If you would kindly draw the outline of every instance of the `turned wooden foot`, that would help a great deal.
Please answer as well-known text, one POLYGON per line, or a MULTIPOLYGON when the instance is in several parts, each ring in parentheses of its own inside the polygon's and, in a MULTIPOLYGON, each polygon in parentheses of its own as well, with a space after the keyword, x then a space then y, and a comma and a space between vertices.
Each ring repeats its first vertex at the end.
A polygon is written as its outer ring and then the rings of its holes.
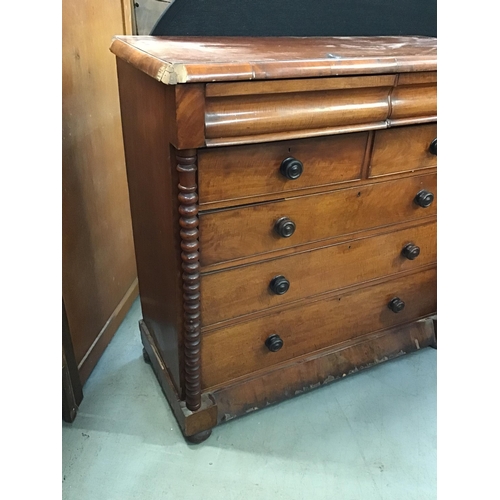
POLYGON ((211 435, 213 429, 209 429, 190 436, 186 436, 185 439, 189 442, 193 444, 199 444, 204 441, 211 435))
POLYGON ((148 353, 147 352, 145 348, 143 348, 142 352, 144 361, 148 364, 151 364, 151 360, 148 353))

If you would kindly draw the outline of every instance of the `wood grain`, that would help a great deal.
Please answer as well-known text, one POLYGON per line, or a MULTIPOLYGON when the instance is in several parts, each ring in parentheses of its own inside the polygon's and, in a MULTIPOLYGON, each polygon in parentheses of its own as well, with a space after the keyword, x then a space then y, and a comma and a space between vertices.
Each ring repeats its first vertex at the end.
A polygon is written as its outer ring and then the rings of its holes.
POLYGON ((428 265, 436 262, 436 222, 431 222, 424 225, 387 234, 365 238, 251 265, 203 275, 201 283, 201 299, 202 325, 207 325, 246 314, 271 308, 344 287, 428 265), (277 295, 268 289, 271 281, 276 275, 283 275, 290 283, 290 289, 283 295, 277 295), (401 251, 410 242, 420 247, 420 255, 413 261, 402 256, 401 251))
POLYGON ((306 354, 376 331, 392 327, 431 315, 436 311, 436 273, 435 268, 349 293, 335 294, 325 299, 298 306, 289 307, 260 318, 224 328, 205 336, 202 348, 202 382, 205 389, 306 354), (277 352, 270 352, 264 345, 265 340, 272 334, 278 334, 284 341, 284 347, 277 352), (394 313, 388 307, 389 301, 395 297, 399 297, 407 304, 402 312, 394 313))
MULTIPOLYGON (((124 32, 124 27, 130 26, 120 1, 95 3, 66 0, 62 9, 62 292, 67 312, 76 361, 80 368, 80 381, 85 382, 127 312, 131 302, 123 300, 135 283, 136 271, 121 128, 117 83, 114 56, 107 50, 111 36, 124 32)), ((136 287, 133 291, 132 301, 137 295, 136 287)))
POLYGON ((289 94, 271 94, 207 98, 205 125, 207 139, 235 137, 248 135, 250 131, 254 135, 297 131, 381 122, 389 116, 388 98, 391 87, 362 88, 293 93, 289 94))
POLYGON ((243 95, 254 95, 312 91, 354 88, 385 87, 396 85, 397 75, 374 75, 372 76, 346 77, 316 78, 310 79, 267 81, 241 82, 211 83, 206 83, 206 97, 234 96, 243 95))
POLYGON ((391 95, 391 112, 388 118, 395 122, 401 119, 408 119, 416 117, 428 117, 437 115, 437 87, 436 83, 421 85, 411 85, 399 86, 395 88, 391 95))
POLYGON ((412 72, 417 71, 437 71, 437 44, 435 38, 427 37, 232 37, 161 37, 138 36, 134 37, 118 36, 113 39, 110 50, 118 57, 165 84, 200 82, 277 79, 412 72))
POLYGON ((434 122, 433 124, 419 125, 376 131, 375 136, 373 150, 369 167, 370 177, 374 177, 403 172, 408 171, 416 171, 427 168, 432 168, 437 166, 437 156, 433 155, 429 152, 429 147, 431 143, 437 136, 437 126, 434 122))
POLYGON ((199 150, 199 172, 198 177, 200 196, 200 205, 221 200, 236 200, 264 194, 279 194, 309 187, 330 185, 360 178, 361 170, 368 133, 353 134, 273 143, 258 146, 254 145, 199 150), (298 179, 291 180, 280 174, 280 165, 287 157, 293 157, 301 161, 305 170, 298 179))
POLYGON ((261 254, 339 235, 350 234, 376 227, 381 227, 406 221, 427 217, 436 213, 436 200, 429 208, 421 208, 412 201, 421 189, 427 189, 436 194, 436 175, 425 175, 343 189, 334 192, 300 197, 239 208, 200 213, 200 239, 202 251, 200 261, 204 266, 257 254, 261 254), (274 228, 276 221, 283 217, 289 217, 296 225, 295 233, 289 239, 278 236, 274 228))
MULTIPOLYGON (((357 339, 351 342, 342 344, 338 346, 269 370, 239 380, 210 392, 210 397, 215 401, 218 411, 218 424, 304 393, 362 370, 398 357, 407 353, 422 349, 434 343, 434 333, 431 320, 423 320, 407 325, 400 326, 357 339)), ((322 398, 318 396, 320 403, 322 398)))
POLYGON ((183 321, 180 236, 178 228, 177 174, 175 154, 168 142, 169 133, 168 117, 164 111, 167 105, 167 88, 131 66, 118 59, 118 68, 121 110, 134 238, 143 318, 156 342, 178 391, 182 396, 183 380, 183 321))

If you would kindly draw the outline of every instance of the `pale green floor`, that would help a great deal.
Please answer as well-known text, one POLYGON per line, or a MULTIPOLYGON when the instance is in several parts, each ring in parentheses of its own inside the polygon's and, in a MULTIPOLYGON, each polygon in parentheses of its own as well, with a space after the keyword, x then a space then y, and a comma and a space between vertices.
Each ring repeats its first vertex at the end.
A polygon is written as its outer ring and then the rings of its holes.
POLYGON ((436 351, 430 348, 393 360, 280 404, 235 420, 214 429, 211 438, 199 445, 186 444, 150 366, 144 363, 137 323, 141 316, 140 303, 136 301, 84 388, 84 398, 74 424, 63 424, 63 500, 194 499, 253 499, 424 500, 436 498, 436 351))

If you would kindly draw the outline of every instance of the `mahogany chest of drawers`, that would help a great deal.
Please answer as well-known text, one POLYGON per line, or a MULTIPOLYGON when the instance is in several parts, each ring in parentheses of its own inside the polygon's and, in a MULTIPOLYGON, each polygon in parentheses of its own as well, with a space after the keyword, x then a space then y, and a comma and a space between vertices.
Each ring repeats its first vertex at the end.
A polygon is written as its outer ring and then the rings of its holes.
POLYGON ((145 359, 151 363, 185 436, 196 443, 206 438, 217 424, 298 394, 366 367, 436 343, 433 316, 436 312, 436 170, 437 166, 436 39, 422 37, 346 38, 188 38, 115 37, 111 49, 117 59, 122 118, 133 227, 143 319, 140 323, 145 359))

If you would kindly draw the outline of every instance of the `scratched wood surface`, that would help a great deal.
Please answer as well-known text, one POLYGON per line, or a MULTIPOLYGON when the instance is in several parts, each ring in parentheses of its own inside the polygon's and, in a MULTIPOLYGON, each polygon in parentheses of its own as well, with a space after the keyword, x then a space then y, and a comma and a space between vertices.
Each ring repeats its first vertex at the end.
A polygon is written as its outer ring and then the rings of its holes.
POLYGON ((316 77, 342 75, 392 73, 419 71, 437 71, 437 39, 428 37, 265 37, 260 38, 244 37, 136 37, 116 36, 112 42, 111 50, 114 54, 167 85, 179 83, 316 77))

